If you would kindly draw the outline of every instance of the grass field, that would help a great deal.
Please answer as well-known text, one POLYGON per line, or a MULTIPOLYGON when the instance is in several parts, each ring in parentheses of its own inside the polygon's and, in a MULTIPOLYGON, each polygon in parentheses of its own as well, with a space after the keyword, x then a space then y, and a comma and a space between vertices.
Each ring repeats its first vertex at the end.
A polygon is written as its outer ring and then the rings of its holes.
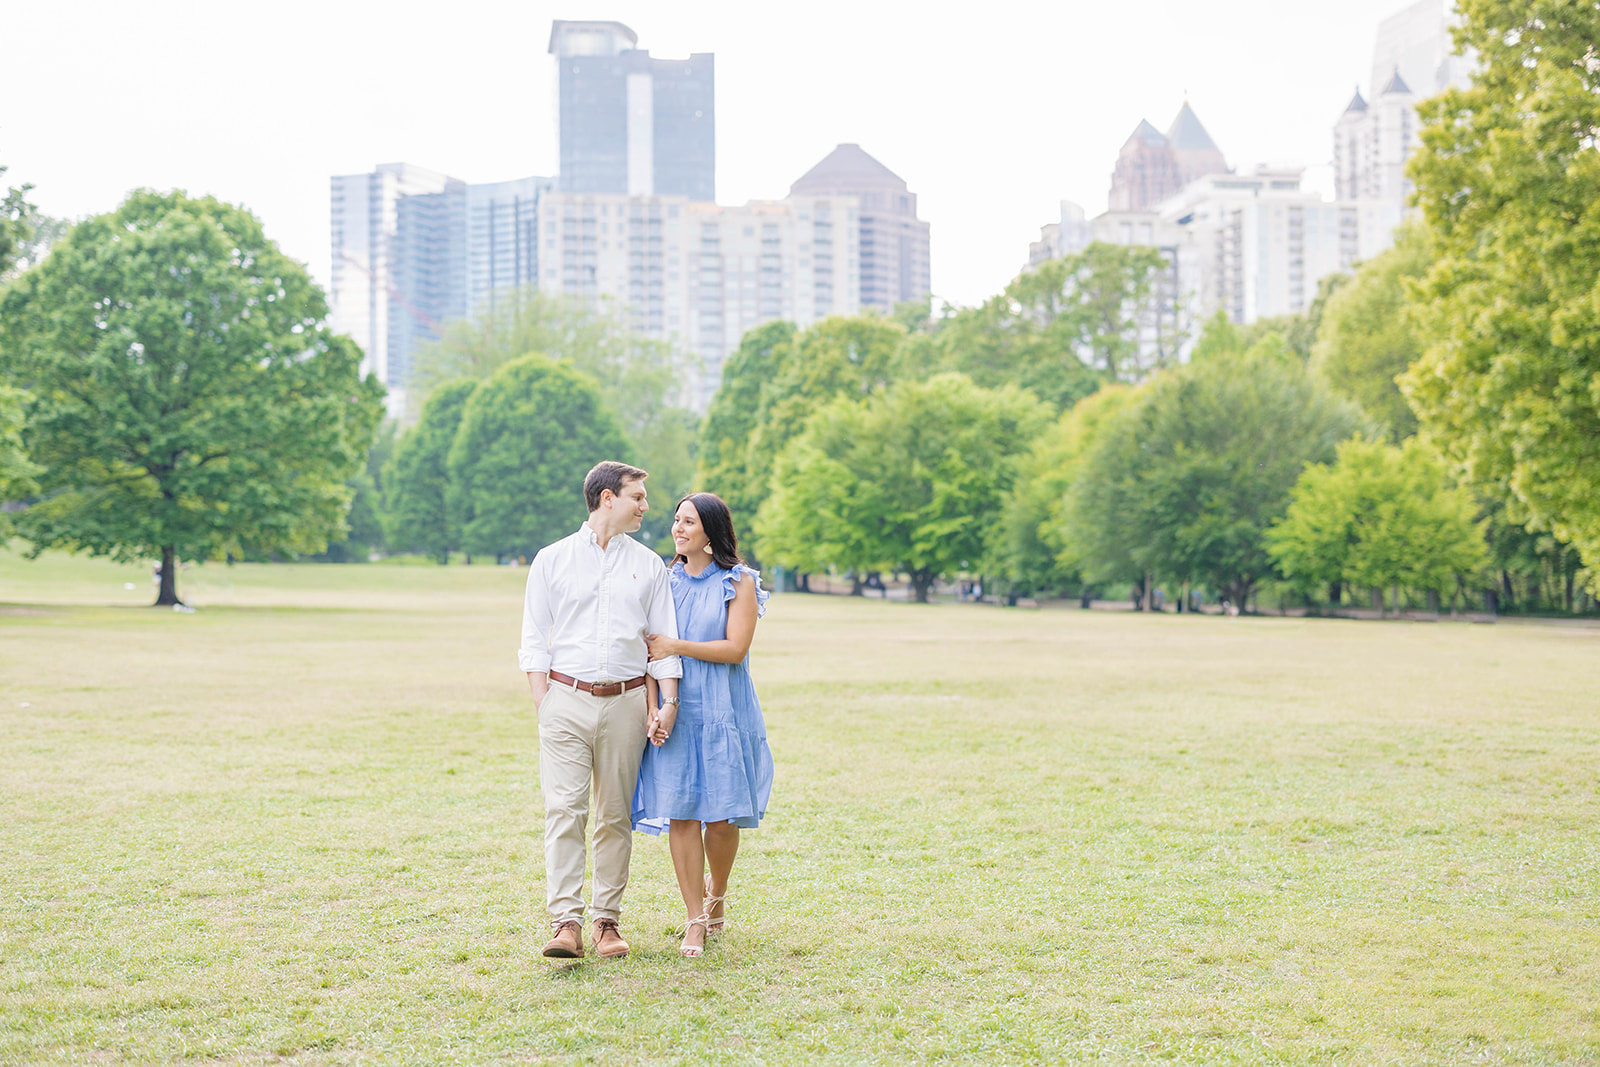
POLYGON ((728 934, 698 963, 677 958, 671 865, 662 840, 639 838, 623 924, 636 950, 627 961, 559 966, 546 962, 535 722, 514 658, 522 574, 514 569, 357 566, 199 567, 183 575, 195 615, 150 611, 149 569, 51 557, 30 564, 0 550, 0 1063, 1028 1063, 1068 1061, 1218 1063, 1600 1063, 1600 627, 1145 616, 780 596, 759 628, 753 658, 779 775, 767 824, 744 837, 728 934))

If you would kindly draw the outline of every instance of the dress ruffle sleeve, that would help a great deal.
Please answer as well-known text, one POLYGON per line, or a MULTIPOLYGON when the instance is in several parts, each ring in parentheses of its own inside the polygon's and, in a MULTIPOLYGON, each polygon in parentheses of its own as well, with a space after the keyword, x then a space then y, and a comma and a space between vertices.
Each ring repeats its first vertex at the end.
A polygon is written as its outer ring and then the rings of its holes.
POLYGON ((733 600, 736 594, 736 583, 742 575, 748 575, 755 583, 758 613, 758 619, 764 617, 767 602, 772 594, 761 587, 760 572, 739 562, 732 569, 724 571, 722 576, 724 602, 733 600))

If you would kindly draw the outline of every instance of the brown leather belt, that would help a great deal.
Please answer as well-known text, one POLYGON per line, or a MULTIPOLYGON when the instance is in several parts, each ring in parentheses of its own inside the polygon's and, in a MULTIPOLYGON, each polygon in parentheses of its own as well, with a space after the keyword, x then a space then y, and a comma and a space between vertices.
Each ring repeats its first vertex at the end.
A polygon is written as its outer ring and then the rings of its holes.
POLYGON ((644 685, 646 680, 642 675, 624 682, 594 683, 581 681, 554 670, 549 670, 548 675, 551 681, 589 693, 593 696, 602 698, 615 697, 644 685))

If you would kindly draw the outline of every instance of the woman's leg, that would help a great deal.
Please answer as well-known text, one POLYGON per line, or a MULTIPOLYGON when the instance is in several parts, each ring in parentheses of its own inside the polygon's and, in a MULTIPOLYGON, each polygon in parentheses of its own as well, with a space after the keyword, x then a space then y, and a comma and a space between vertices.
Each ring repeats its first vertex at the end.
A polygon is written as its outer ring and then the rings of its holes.
MULTIPOLYGON (((669 846, 680 891, 686 911, 687 921, 699 918, 703 913, 704 878, 706 851, 701 836, 701 823, 697 820, 683 820, 673 819, 669 831, 669 846)), ((686 929, 683 943, 687 946, 703 945, 706 931, 704 926, 692 925, 686 929)))
MULTIPOLYGON (((710 897, 720 897, 726 894, 733 864, 739 847, 740 829, 732 823, 725 821, 706 825, 704 837, 704 853, 709 867, 710 897)), ((720 927, 724 912, 723 905, 719 902, 710 908, 711 925, 720 927)))

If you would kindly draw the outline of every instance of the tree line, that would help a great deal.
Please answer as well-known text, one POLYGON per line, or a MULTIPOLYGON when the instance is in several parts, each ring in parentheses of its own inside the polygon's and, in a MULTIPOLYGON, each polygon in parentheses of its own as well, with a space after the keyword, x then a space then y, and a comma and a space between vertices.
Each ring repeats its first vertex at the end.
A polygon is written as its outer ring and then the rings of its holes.
POLYGON ((1242 327, 1218 318, 1197 327, 1172 314, 1170 267, 1156 250, 1099 244, 1024 274, 980 307, 832 318, 805 328, 772 321, 744 336, 704 420, 693 418, 680 394, 691 371, 669 347, 635 338, 616 312, 531 293, 506 294, 420 351, 405 430, 383 421, 383 386, 361 372, 356 345, 328 330, 323 294, 241 208, 211 199, 137 191, 116 211, 66 229, 32 211, 24 188, 10 190, 0 211, 0 473, 0 518, 32 545, 164 561, 160 602, 174 603, 177 560, 229 558, 364 558, 368 551, 525 557, 581 519, 572 484, 595 459, 621 455, 653 470, 658 497, 697 487, 722 493, 751 532, 754 553, 802 575, 833 568, 867 586, 880 571, 904 574, 920 600, 941 577, 981 576, 1011 595, 1096 595, 1120 586, 1147 607, 1163 592, 1187 606, 1194 592, 1248 606, 1264 588, 1313 606, 1367 601, 1394 610, 1417 603, 1575 610, 1591 603, 1600 570, 1599 168, 1591 134, 1600 124, 1591 47, 1600 16, 1561 5, 1485 1, 1464 8, 1460 38, 1482 61, 1474 84, 1423 104, 1422 147, 1410 166, 1419 210, 1388 252, 1326 281, 1305 313, 1242 327))
POLYGON ((979 574, 1017 594, 1089 594, 1125 583, 1144 607, 1161 585, 1248 605, 1263 586, 1313 607, 1366 601, 1392 611, 1413 604, 1580 611, 1600 588, 1600 215, 1600 164, 1592 146, 1600 115, 1591 46, 1600 16, 1562 6, 1487 2, 1465 9, 1460 42, 1478 52, 1483 68, 1470 89, 1449 91, 1423 105, 1423 146, 1411 164, 1419 210, 1387 252, 1325 281, 1307 312, 1240 328, 1219 317, 1205 324, 1186 364, 1174 359, 1187 326, 1155 315, 1163 265, 1153 252, 1099 245, 1026 274, 985 305, 933 318, 908 308, 891 320, 830 320, 804 331, 774 323, 745 337, 700 437, 700 480, 755 517, 761 557, 805 572, 835 568, 861 578, 881 569, 905 574, 919 600, 935 578, 979 574))

